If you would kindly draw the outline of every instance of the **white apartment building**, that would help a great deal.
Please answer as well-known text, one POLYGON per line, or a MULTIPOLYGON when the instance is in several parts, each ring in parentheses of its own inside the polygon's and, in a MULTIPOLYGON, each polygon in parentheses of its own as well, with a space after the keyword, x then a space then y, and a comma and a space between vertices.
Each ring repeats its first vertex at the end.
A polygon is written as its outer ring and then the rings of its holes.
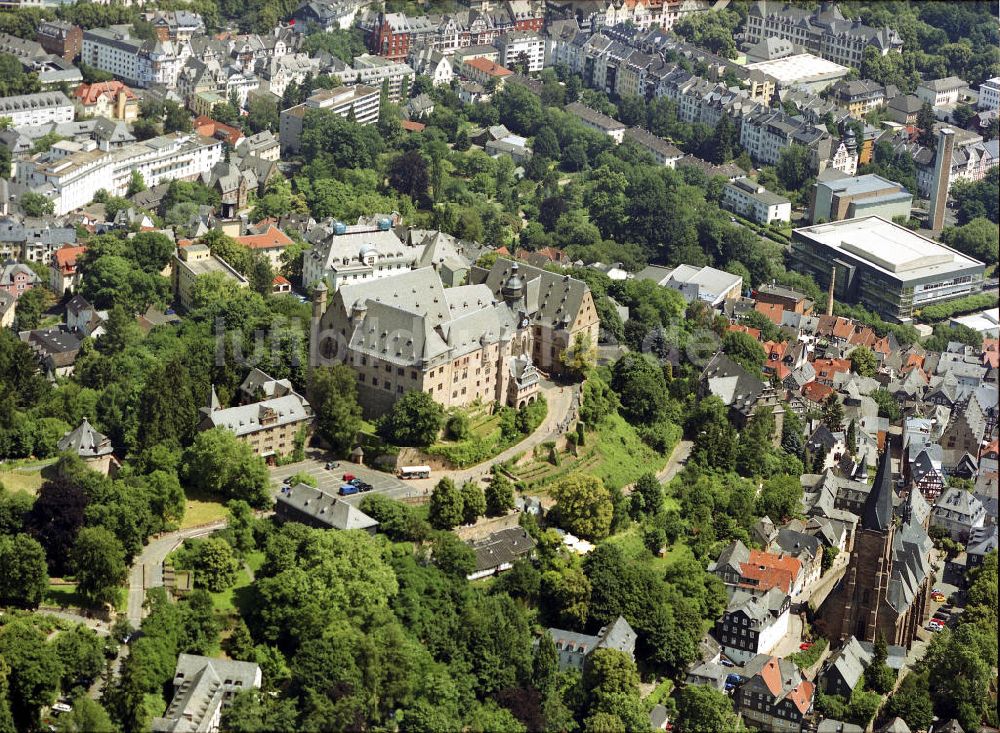
POLYGON ((112 195, 121 196, 126 193, 133 170, 141 173, 147 185, 152 187, 171 180, 190 180, 212 169, 223 158, 223 143, 219 140, 194 134, 173 133, 131 144, 114 151, 94 149, 84 150, 62 157, 44 153, 18 164, 16 181, 27 188, 44 194, 53 200, 55 215, 63 215, 90 203, 98 190, 105 189, 112 195))
POLYGON ((545 60, 545 43, 542 37, 537 33, 525 31, 513 31, 500 36, 495 43, 499 53, 499 64, 510 69, 519 68, 519 64, 526 62, 528 73, 539 72, 543 69, 545 60))
POLYGON ((0 98, 0 117, 5 117, 11 119, 11 127, 16 127, 54 123, 73 122, 74 112, 73 104, 63 92, 57 91, 40 93, 5 97, 0 98))
POLYGON ((724 185, 722 201, 724 208, 761 224, 768 224, 773 221, 789 222, 791 210, 790 200, 767 190, 756 182, 746 177, 742 177, 724 185))
POLYGON ((112 74, 117 78, 132 86, 147 87, 153 84, 162 84, 171 89, 175 87, 181 70, 187 58, 191 56, 190 43, 166 40, 142 40, 131 37, 131 26, 119 25, 106 28, 91 29, 84 32, 81 59, 86 64, 112 74))
POLYGON ((1000 110, 1000 77, 994 77, 984 82, 980 85, 979 92, 978 108, 981 110, 1000 110))
POLYGON ((409 90, 412 86, 415 76, 415 70, 407 64, 394 62, 386 58, 370 54, 365 54, 354 58, 352 66, 334 73, 345 85, 360 84, 380 89, 386 82, 388 95, 391 101, 398 102, 402 99, 404 83, 409 90))
POLYGON ((916 87, 915 95, 923 102, 929 103, 933 107, 937 107, 954 105, 959 102, 963 92, 968 90, 968 84, 959 77, 951 76, 940 79, 935 79, 922 82, 916 87))
POLYGON ((304 103, 282 111, 280 115, 279 137, 282 150, 286 152, 295 153, 299 150, 306 112, 313 109, 326 110, 345 118, 352 116, 357 123, 364 125, 374 124, 378 121, 380 106, 380 89, 362 85, 330 90, 321 90, 309 97, 304 103))

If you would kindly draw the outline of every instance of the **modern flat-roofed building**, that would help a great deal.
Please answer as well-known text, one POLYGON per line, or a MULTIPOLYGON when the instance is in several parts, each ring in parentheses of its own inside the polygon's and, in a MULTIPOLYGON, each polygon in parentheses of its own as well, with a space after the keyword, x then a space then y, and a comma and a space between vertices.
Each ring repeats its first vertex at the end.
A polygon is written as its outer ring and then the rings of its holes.
POLYGON ((687 301, 702 300, 715 307, 721 305, 725 300, 739 298, 743 284, 742 277, 710 267, 696 267, 682 264, 675 268, 648 266, 636 275, 637 279, 654 280, 658 285, 679 291, 687 301))
POLYGON ((1000 109, 1000 77, 994 77, 982 83, 979 88, 979 93, 978 108, 981 110, 996 110, 1000 109))
POLYGON ((346 85, 359 84, 380 89, 383 83, 387 83, 388 99, 394 102, 398 102, 402 99, 404 82, 411 89, 415 76, 414 69, 405 63, 391 61, 385 57, 368 54, 364 54, 354 58, 351 66, 331 74, 337 77, 346 85))
POLYGON ((824 288, 829 285, 834 266, 836 270, 835 298, 851 304, 861 304, 890 321, 909 322, 915 310, 936 303, 980 292, 983 286, 984 264, 951 248, 877 216, 868 216, 793 230, 790 261, 794 269, 813 276, 824 288))
POLYGON ((791 204, 789 199, 769 191, 765 187, 746 177, 742 177, 724 185, 723 190, 722 204, 724 208, 761 224, 768 224, 773 221, 786 222, 790 221, 791 211, 791 204))
POLYGON ((810 220, 814 223, 822 221, 837 221, 869 216, 880 216, 891 221, 896 216, 910 217, 913 195, 899 184, 875 174, 850 177, 836 175, 826 180, 817 180, 813 187, 813 197, 810 220))
POLYGON ((356 86, 331 90, 323 89, 312 95, 303 103, 282 111, 280 115, 279 136, 282 152, 297 153, 300 146, 305 116, 311 110, 326 110, 345 118, 353 117, 356 122, 363 125, 373 124, 378 121, 380 105, 380 90, 363 84, 356 86))
POLYGON ((202 244, 195 244, 179 248, 173 263, 173 275, 175 295, 182 308, 189 310, 192 304, 191 288, 199 277, 212 273, 220 273, 228 279, 232 279, 241 287, 248 287, 248 280, 222 259, 212 255, 208 247, 202 244))
POLYGON ((498 50, 498 63, 507 68, 515 68, 522 64, 526 65, 526 72, 539 72, 544 68, 545 42, 538 33, 525 31, 514 31, 499 36, 495 44, 498 50))
POLYGON ((54 200, 54 214, 62 215, 91 202, 97 191, 103 189, 116 196, 125 196, 133 171, 139 171, 149 188, 170 180, 191 180, 209 170, 222 159, 223 145, 220 141, 194 134, 170 133, 108 151, 92 148, 61 155, 54 151, 39 154, 17 165, 16 181, 26 188, 43 194, 54 200))
POLYGON ((817 93, 846 77, 850 69, 844 66, 808 53, 803 53, 777 59, 750 64, 745 67, 749 70, 756 70, 775 78, 779 89, 787 89, 796 88, 817 93))

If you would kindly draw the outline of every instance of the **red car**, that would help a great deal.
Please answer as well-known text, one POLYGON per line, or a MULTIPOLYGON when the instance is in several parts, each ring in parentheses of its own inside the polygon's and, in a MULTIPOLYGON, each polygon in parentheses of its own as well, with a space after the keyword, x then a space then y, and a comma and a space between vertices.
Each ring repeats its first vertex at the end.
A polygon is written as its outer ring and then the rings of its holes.
POLYGON ((804 642, 800 644, 799 649, 802 651, 806 651, 810 649, 813 645, 813 643, 811 642, 804 642))
POLYGON ((352 481, 356 478, 353 474, 348 473, 344 473, 342 479, 345 483, 348 483, 352 481))

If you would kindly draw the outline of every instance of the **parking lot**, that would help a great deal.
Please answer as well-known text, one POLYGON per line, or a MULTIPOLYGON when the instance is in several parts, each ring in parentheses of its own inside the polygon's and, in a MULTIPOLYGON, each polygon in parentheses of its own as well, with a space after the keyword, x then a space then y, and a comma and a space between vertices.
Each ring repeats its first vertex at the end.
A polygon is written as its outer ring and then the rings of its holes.
POLYGON ((303 461, 270 469, 272 487, 276 494, 285 478, 300 472, 308 473, 316 479, 318 488, 332 495, 336 495, 340 487, 344 482, 342 478, 344 474, 350 474, 372 485, 372 492, 361 493, 342 498, 353 504, 358 504, 367 493, 379 493, 394 499, 400 499, 424 494, 423 489, 401 480, 390 474, 344 461, 339 461, 339 466, 329 470, 325 469, 326 461, 318 457, 311 457, 303 461))

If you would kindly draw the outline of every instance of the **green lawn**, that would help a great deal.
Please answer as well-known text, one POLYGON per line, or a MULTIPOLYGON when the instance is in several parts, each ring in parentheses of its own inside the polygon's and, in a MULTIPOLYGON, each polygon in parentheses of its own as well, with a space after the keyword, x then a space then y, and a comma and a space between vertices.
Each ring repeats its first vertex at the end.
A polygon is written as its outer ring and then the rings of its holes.
POLYGON ((50 584, 43 603, 47 605, 69 608, 72 607, 86 607, 86 603, 82 597, 76 593, 76 584, 53 584, 50 580, 50 584))
POLYGON ((41 471, 54 463, 56 458, 42 461, 33 460, 10 464, 6 464, 0 471, 0 483, 10 492, 23 491, 35 496, 46 479, 41 471))
POLYGON ((622 487, 632 483, 645 473, 660 471, 666 464, 668 457, 659 454, 642 441, 633 428, 619 415, 615 414, 606 419, 598 428, 596 436, 588 436, 589 440, 596 441, 596 446, 602 460, 589 472, 605 481, 608 485, 622 487))
MULTIPOLYGON (((238 611, 243 614, 249 611, 249 605, 252 601, 252 596, 250 592, 251 578, 245 567, 241 567, 238 573, 236 581, 232 587, 216 593, 210 593, 215 611, 221 615, 231 615, 238 611)), ((263 552, 257 551, 247 554, 246 563, 255 574, 263 564, 265 557, 263 552)), ((197 574, 194 579, 197 585, 197 574)))
POLYGON ((641 529, 638 524, 634 524, 628 529, 613 536, 604 541, 618 547, 627 559, 651 564, 657 571, 663 571, 671 565, 683 559, 694 558, 689 546, 680 540, 668 549, 664 557, 654 557, 645 546, 642 539, 641 529))
POLYGON ((181 529, 186 529, 218 521, 226 518, 227 511, 223 503, 219 501, 216 497, 203 494, 187 489, 186 494, 185 513, 179 527, 181 529))

